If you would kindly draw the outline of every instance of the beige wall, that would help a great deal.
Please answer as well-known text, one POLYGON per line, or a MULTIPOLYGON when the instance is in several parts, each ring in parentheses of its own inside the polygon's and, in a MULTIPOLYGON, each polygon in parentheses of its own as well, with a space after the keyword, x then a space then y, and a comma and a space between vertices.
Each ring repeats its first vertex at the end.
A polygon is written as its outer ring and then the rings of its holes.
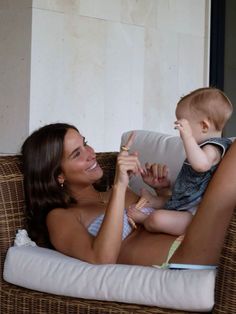
MULTIPOLYGON (((209 13, 209 0, 56 0, 33 0, 32 5, 32 21, 31 56, 25 52, 25 57, 30 65, 30 73, 25 73, 24 82, 30 82, 30 87, 25 83, 24 92, 29 98, 27 104, 24 97, 18 98, 15 87, 12 89, 15 99, 10 98, 11 92, 2 99, 10 106, 15 106, 22 124, 21 133, 14 145, 9 146, 6 139, 0 141, 0 151, 16 151, 19 140, 25 136, 29 126, 29 132, 42 125, 56 121, 64 121, 75 124, 88 139, 97 151, 118 150, 121 132, 131 129, 150 129, 168 133, 175 133, 173 126, 175 104, 181 95, 195 88, 208 85, 209 13)), ((22 48, 24 42, 22 34, 14 35, 22 39, 18 44, 22 48)), ((4 60, 8 58, 7 51, 11 48, 6 46, 4 60)), ((19 54, 17 46, 14 60, 18 60, 19 54)), ((0 132, 2 120, 0 116, 0 132)), ((7 132, 10 126, 5 126, 7 132)), ((7 36, 7 27, 4 34, 7 36)), ((8 114, 12 117, 12 111, 8 114)))
POLYGON ((31 38, 31 30, 32 12, 30 0, 1 0, 0 3, 0 153, 13 153, 18 151, 23 140, 29 131, 29 104, 30 82, 31 38))

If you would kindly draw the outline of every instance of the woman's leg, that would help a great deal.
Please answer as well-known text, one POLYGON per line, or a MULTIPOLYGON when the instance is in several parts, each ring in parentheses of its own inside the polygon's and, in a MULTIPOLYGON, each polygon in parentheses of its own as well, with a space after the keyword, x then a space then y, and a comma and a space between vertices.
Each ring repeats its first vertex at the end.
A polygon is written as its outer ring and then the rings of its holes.
POLYGON ((188 228, 184 239, 182 243, 170 260, 171 262, 180 263, 205 264, 217 264, 219 260, 220 255, 227 229, 233 212, 236 205, 236 142, 234 142, 220 164, 209 185, 197 212, 188 228))

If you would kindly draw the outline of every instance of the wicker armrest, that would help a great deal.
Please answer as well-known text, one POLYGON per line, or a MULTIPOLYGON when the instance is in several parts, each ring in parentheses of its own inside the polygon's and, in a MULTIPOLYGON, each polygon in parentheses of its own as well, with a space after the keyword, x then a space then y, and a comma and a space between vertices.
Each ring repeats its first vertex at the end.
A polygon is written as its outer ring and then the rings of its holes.
POLYGON ((109 189, 112 185, 114 181, 115 171, 117 155, 118 155, 118 152, 99 152, 101 153, 97 153, 96 156, 98 162, 102 168, 103 170, 103 175, 102 179, 94 186, 100 191, 105 191, 109 189))
POLYGON ((224 244, 221 254, 216 281, 215 294, 215 305, 213 313, 216 314, 224 313, 227 314, 236 314, 236 211, 234 211, 227 233, 224 244))

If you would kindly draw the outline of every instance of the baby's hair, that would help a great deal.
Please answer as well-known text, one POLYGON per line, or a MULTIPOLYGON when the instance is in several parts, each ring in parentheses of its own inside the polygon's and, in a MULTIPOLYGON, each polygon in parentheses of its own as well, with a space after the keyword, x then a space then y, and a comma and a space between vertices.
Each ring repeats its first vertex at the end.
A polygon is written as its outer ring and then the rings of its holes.
POLYGON ((232 115, 233 110, 233 106, 231 102, 224 92, 216 88, 212 87, 206 87, 204 88, 200 88, 193 91, 181 98, 179 102, 177 103, 177 107, 182 105, 187 106, 191 111, 204 114, 214 125, 217 131, 222 131, 226 123, 232 115))

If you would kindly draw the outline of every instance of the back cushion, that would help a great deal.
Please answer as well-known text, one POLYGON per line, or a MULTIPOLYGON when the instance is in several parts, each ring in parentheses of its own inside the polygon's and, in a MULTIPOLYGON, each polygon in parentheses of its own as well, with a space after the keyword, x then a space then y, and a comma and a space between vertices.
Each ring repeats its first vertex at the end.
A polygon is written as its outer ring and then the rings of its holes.
MULTIPOLYGON (((185 154, 183 146, 182 141, 179 136, 174 136, 156 132, 152 131, 139 130, 135 130, 135 137, 134 142, 131 148, 131 151, 138 151, 140 161, 143 167, 145 162, 154 163, 160 163, 165 164, 169 167, 170 171, 170 178, 172 183, 174 182, 185 158, 185 154)), ((141 176, 133 176, 130 181, 130 186, 132 190, 138 194, 140 194, 140 188, 144 187, 152 191, 147 185, 143 183, 141 176)), ((121 146, 125 144, 131 132, 131 131, 123 133, 121 141, 121 146)))

